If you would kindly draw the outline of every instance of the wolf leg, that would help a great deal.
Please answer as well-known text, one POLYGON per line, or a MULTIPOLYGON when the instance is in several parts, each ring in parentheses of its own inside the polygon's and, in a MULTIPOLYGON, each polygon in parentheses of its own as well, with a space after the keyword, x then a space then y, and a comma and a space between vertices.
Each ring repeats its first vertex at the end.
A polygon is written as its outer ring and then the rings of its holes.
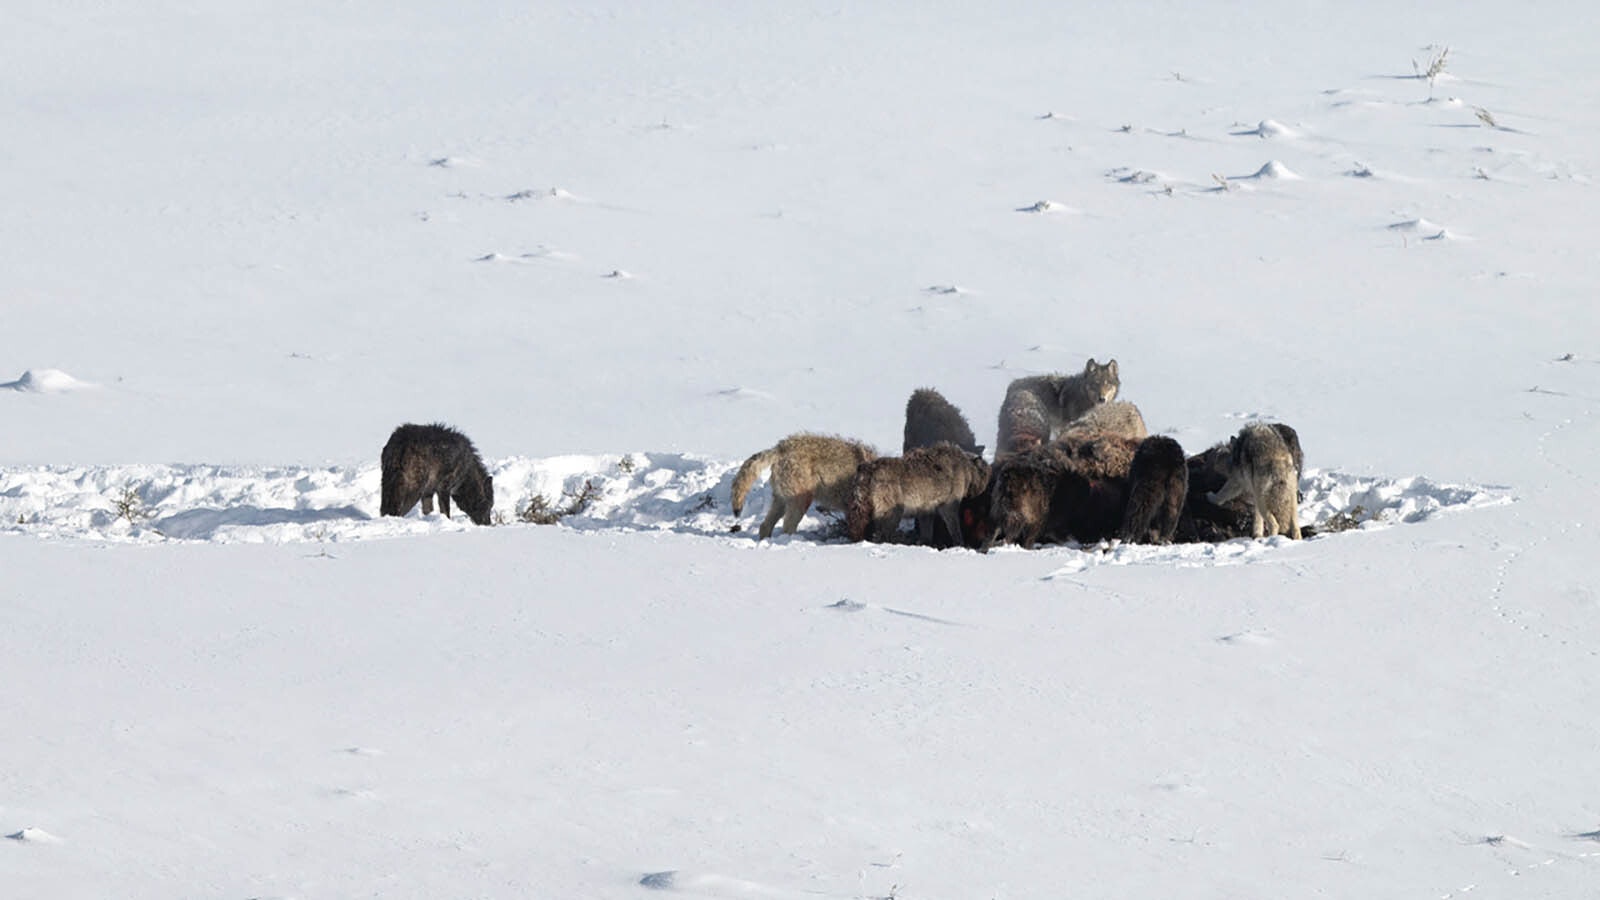
POLYGON ((1295 540, 1301 540, 1301 532, 1298 522, 1298 513, 1296 501, 1297 492, 1296 487, 1290 484, 1280 484, 1275 487, 1272 499, 1273 514, 1278 526, 1278 533, 1284 534, 1295 540))
POLYGON ((437 495, 440 509, 444 517, 449 519, 451 515, 451 496, 446 490, 440 490, 437 495))
POLYGON ((421 499, 422 511, 424 515, 431 515, 434 511, 434 496, 432 492, 422 494, 421 499))
MULTIPOLYGON (((959 508, 959 500, 940 507, 937 513, 944 523, 951 539, 951 546, 960 547, 965 545, 965 539, 961 527, 959 508)), ((930 537, 933 529, 933 517, 928 515, 928 530, 930 537)))
POLYGON ((771 537, 776 524, 783 516, 785 509, 785 504, 781 496, 774 492, 766 516, 758 531, 759 539, 767 539, 771 537))
POLYGON ((784 533, 789 534, 795 533, 804 515, 810 506, 813 498, 813 492, 805 492, 789 499, 784 516, 784 533))
POLYGON ((1262 512, 1258 506, 1252 505, 1252 538, 1259 539, 1266 535, 1266 522, 1263 516, 1262 512))

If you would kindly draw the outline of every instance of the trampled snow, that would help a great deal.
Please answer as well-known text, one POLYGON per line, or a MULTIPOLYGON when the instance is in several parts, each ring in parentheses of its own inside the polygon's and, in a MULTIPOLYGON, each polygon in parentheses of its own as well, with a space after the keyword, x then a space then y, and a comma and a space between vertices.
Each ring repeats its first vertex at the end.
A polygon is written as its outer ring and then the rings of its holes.
POLYGON ((201 6, 160 1, 19 10, 1 30, 0 389, 0 881, 0 896, 796 898, 1266 897, 1583 898, 1600 882, 1600 588, 1593 573, 1600 362, 1594 193, 1600 141, 1590 9, 1569 1, 1424 9, 1358 1, 1331 11, 1261 3, 1094 9, 1066 4, 381 4, 201 6), (754 540, 766 487, 737 523, 727 509, 730 472, 750 454, 797 430, 847 434, 893 452, 911 390, 937 386, 992 447, 999 401, 1014 377, 1081 369, 1086 358, 1118 359, 1125 398, 1194 453, 1263 418, 1296 426, 1308 455, 1300 517, 1318 537, 1164 547, 1112 544, 973 552, 845 543, 824 513, 768 543, 754 540), (497 525, 377 513, 378 449, 400 422, 449 422, 472 437, 495 476, 497 525), (525 504, 585 494, 591 504, 553 526, 519 522, 525 504))

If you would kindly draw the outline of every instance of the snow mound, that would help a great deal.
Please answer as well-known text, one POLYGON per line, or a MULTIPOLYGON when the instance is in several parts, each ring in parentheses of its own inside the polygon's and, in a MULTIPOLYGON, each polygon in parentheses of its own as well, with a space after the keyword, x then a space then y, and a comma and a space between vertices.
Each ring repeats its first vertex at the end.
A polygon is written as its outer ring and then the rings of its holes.
POLYGON ((1296 132, 1283 124, 1271 119, 1265 119, 1260 121, 1256 128, 1239 132, 1232 132, 1236 136, 1254 136, 1260 138, 1293 138, 1298 136, 1296 132))
MULTIPOLYGON (((380 468, 376 462, 347 467, 254 467, 195 465, 137 465, 0 469, 0 532, 55 539, 128 542, 325 543, 465 531, 475 528, 457 509, 451 519, 414 510, 402 517, 379 516, 380 468)), ((749 534, 730 535, 733 526, 759 521, 771 497, 764 483, 752 490, 742 523, 729 515, 729 490, 739 462, 673 453, 634 453, 612 456, 511 457, 488 463, 495 485, 494 521, 524 528, 518 514, 537 496, 550 508, 580 506, 557 526, 585 532, 673 532, 748 543, 749 534)), ((1423 521, 1437 514, 1507 502, 1505 491, 1477 486, 1440 484, 1421 477, 1386 479, 1313 471, 1305 476, 1301 521, 1324 532, 1376 528, 1423 521)), ((1275 542, 1238 541, 1220 545, 1118 546, 1072 566, 1158 562, 1197 565, 1226 564, 1266 552, 1275 542)), ((812 511, 802 528, 802 540, 830 534, 827 514, 812 511)), ((1071 546, 1033 552, 1078 553, 1071 546)))
POLYGON ((0 389, 8 389, 20 392, 37 393, 61 393, 92 388, 93 384, 79 380, 59 369, 31 369, 23 372, 17 380, 0 384, 0 389))
POLYGON ((1256 179, 1300 180, 1301 176, 1287 168, 1284 164, 1276 160, 1270 160, 1249 177, 1256 179))
POLYGON ((1458 236, 1442 225, 1421 217, 1394 223, 1388 226, 1388 230, 1409 234, 1413 234, 1425 240, 1457 240, 1458 236))
POLYGON ((1028 206, 1016 208, 1018 212, 1036 214, 1070 212, 1072 208, 1058 202, 1045 199, 1038 201, 1028 206))
POLYGON ((7 839, 27 843, 50 844, 61 844, 61 839, 40 828, 29 827, 16 832, 6 835, 7 839))

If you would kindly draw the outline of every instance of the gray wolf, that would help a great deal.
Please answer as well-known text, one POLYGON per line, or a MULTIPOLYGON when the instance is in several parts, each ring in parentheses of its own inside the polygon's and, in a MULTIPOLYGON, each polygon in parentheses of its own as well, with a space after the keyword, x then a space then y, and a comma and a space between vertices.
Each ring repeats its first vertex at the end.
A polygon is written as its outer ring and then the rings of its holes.
POLYGON ((1129 479, 1128 500, 1121 532, 1122 541, 1133 543, 1167 544, 1172 542, 1185 507, 1188 490, 1188 465, 1183 449, 1175 439, 1163 436, 1150 436, 1141 442, 1132 460, 1129 479))
POLYGON ((471 441, 463 434, 442 424, 421 425, 406 423, 394 430, 381 452, 381 515, 401 517, 421 500, 423 514, 433 514, 435 496, 441 511, 448 519, 452 498, 475 524, 488 525, 493 502, 493 482, 471 441))
POLYGON ((975 437, 967 421, 960 410, 933 388, 920 388, 912 393, 906 405, 904 434, 902 452, 933 445, 945 440, 971 453, 982 453, 983 448, 976 444, 975 437))
POLYGON ((814 503, 820 508, 844 510, 849 502, 851 484, 859 465, 877 458, 876 450, 860 442, 838 437, 799 432, 785 438, 775 445, 748 458, 735 475, 731 489, 732 508, 735 516, 741 515, 750 489, 763 470, 771 469, 772 502, 758 533, 758 539, 770 538, 777 521, 783 518, 785 534, 793 534, 808 508, 814 503))
POLYGON ((1066 424, 1082 415, 1095 405, 1113 400, 1121 385, 1115 358, 1102 365, 1090 358, 1081 373, 1070 376, 1058 374, 1032 376, 1014 380, 1009 384, 999 415, 995 457, 1048 443, 1055 438, 1066 424))
POLYGON ((1139 440, 1146 438, 1149 434, 1146 424, 1137 406, 1128 401, 1109 401, 1092 406, 1089 410, 1066 425, 1061 435, 1096 433, 1112 434, 1139 440))
MULTIPOLYGON (((1293 461, 1297 478, 1304 474, 1304 456, 1296 430, 1287 424, 1279 423, 1271 423, 1270 427, 1279 433, 1289 450, 1293 461)), ((1296 500, 1303 502, 1304 498, 1296 482, 1296 500)))
POLYGON ((955 544, 964 543, 959 511, 962 501, 979 495, 988 484, 990 469, 982 457, 947 441, 908 451, 900 458, 883 458, 863 463, 858 469, 847 511, 846 524, 850 541, 861 541, 871 534, 879 541, 891 540, 904 516, 917 516, 920 537, 924 543, 933 543, 934 517, 939 517, 955 544))
POLYGON ((1280 432, 1268 424, 1254 423, 1245 426, 1229 443, 1228 478, 1222 489, 1207 495, 1212 503, 1222 505, 1239 498, 1247 500, 1251 515, 1251 536, 1255 538, 1281 534, 1298 541, 1302 535, 1297 519, 1297 496, 1298 474, 1292 453, 1280 432))

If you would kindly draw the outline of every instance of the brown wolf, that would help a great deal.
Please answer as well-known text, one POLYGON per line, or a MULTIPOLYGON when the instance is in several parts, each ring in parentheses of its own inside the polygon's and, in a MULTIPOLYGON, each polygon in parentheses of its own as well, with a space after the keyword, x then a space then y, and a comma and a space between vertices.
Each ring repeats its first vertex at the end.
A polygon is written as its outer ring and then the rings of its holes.
MULTIPOLYGON (((975 437, 967 421, 960 411, 932 387, 915 390, 907 401, 902 453, 947 440, 972 453, 981 455, 985 447, 976 444, 975 437)), ((972 511, 976 498, 969 498, 962 503, 962 530, 965 540, 958 540, 952 537, 941 518, 932 517, 934 532, 932 545, 941 548, 963 543, 974 547, 971 527, 977 521, 972 511)), ((919 534, 923 523, 919 516, 919 534)), ((982 508, 987 510, 987 497, 982 508)))
POLYGON ((1296 506, 1298 475, 1292 453, 1280 432, 1268 424, 1253 423, 1244 427, 1229 443, 1228 478, 1222 489, 1209 495, 1208 499, 1219 506, 1241 497, 1248 501, 1252 516, 1251 537, 1283 534, 1295 540, 1301 539, 1296 506))
POLYGON ((1163 436, 1150 436, 1140 443, 1132 461, 1129 479, 1128 498, 1121 535, 1125 542, 1164 544, 1172 542, 1185 506, 1188 490, 1188 466, 1182 447, 1175 439, 1163 436))
POLYGON ((1097 433, 1113 434, 1138 440, 1146 438, 1149 434, 1146 424, 1137 406, 1128 401, 1109 401, 1094 406, 1082 415, 1066 424, 1059 439, 1067 435, 1097 433))
POLYGON ((493 502, 493 483, 471 441, 461 433, 441 424, 421 425, 407 423, 395 428, 381 453, 381 515, 402 516, 421 500, 423 514, 433 514, 435 495, 442 513, 449 518, 452 497, 475 524, 488 525, 493 502))
POLYGON ((904 434, 902 452, 933 445, 941 441, 948 441, 971 453, 982 453, 983 448, 976 444, 975 437, 967 421, 960 410, 933 388, 921 388, 912 393, 906 405, 904 434))
POLYGON ((954 542, 963 543, 959 511, 961 501, 979 495, 988 484, 989 466, 981 457, 947 441, 909 451, 899 458, 883 458, 863 463, 857 471, 846 518, 848 534, 852 541, 864 540, 871 532, 880 541, 891 540, 902 518, 908 515, 917 517, 920 537, 924 543, 932 543, 934 515, 942 521, 954 542))
POLYGON ((1008 387, 999 415, 996 457, 1050 442, 1068 422, 1082 415, 1095 405, 1114 399, 1121 385, 1115 358, 1102 365, 1090 358, 1081 373, 1070 376, 1055 374, 1026 377, 1012 381, 1008 387))
POLYGON ((1140 440, 1112 433, 1070 432, 1050 447, 1060 456, 1064 466, 1090 480, 1118 479, 1125 480, 1129 477, 1134 456, 1140 444, 1140 440))
POLYGON ((844 510, 849 501, 851 483, 858 465, 878 457, 872 448, 860 442, 826 435, 799 433, 785 438, 772 447, 748 457, 735 476, 731 490, 732 508, 735 516, 741 515, 749 491, 762 471, 771 468, 772 502, 757 535, 759 539, 770 538, 777 522, 782 517, 786 534, 793 534, 808 508, 814 503, 820 508, 844 510))

